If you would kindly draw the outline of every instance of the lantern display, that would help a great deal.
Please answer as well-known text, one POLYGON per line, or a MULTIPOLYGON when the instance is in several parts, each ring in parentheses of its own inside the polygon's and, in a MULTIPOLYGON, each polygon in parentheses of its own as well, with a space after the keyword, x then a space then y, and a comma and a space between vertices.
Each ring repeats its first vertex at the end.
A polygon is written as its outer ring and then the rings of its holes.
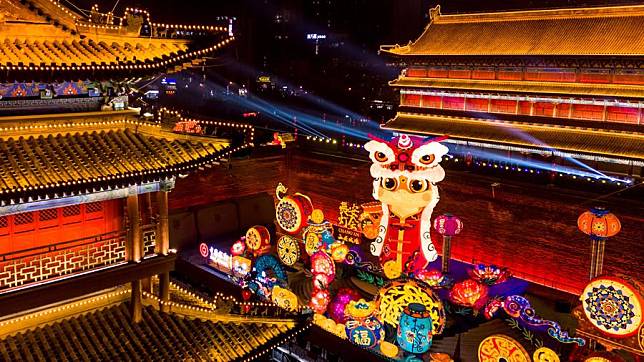
POLYGON ((635 334, 642 323, 642 299, 641 290, 636 283, 632 284, 618 278, 608 277, 600 277, 592 281, 586 286, 581 294, 580 298, 586 318, 601 332, 611 337, 618 338, 624 338, 635 334))
POLYGON ((330 247, 331 256, 333 260, 340 263, 344 262, 349 251, 349 247, 345 244, 336 242, 330 247))
POLYGON ((452 281, 448 277, 444 275, 441 271, 437 270, 422 270, 415 274, 414 277, 422 281, 431 287, 444 287, 448 285, 452 281))
POLYGON ((422 354, 429 350, 432 340, 432 322, 429 311, 421 304, 415 303, 411 303, 403 309, 398 326, 397 333, 397 340, 399 347, 408 352, 416 354, 422 354))
POLYGON ((246 247, 245 240, 237 240, 231 247, 231 254, 234 256, 239 256, 243 255, 246 249, 246 247))
POLYGON ((288 190, 281 182, 276 189, 276 195, 278 200, 279 200, 276 206, 276 217, 278 225, 287 233, 293 235, 297 234, 306 224, 306 220, 313 210, 313 206, 309 197, 298 193, 288 196, 282 195, 288 190))
POLYGON ((350 288, 342 288, 338 290, 338 291, 334 299, 329 305, 328 309, 328 313, 331 318, 338 323, 346 323, 347 317, 345 313, 345 309, 348 303, 352 301, 356 301, 360 299, 360 294, 354 290, 350 288))
POLYGON ((557 353, 551 349, 547 347, 541 347, 534 351, 533 356, 533 362, 560 362, 560 359, 557 353))
POLYGON ((329 282, 335 278, 335 264, 333 260, 327 253, 323 251, 319 251, 311 256, 311 271, 314 275, 319 274, 325 275, 329 278, 329 282))
POLYGON ((489 265, 479 264, 470 270, 468 272, 472 279, 490 286, 504 282, 510 277, 510 271, 506 268, 500 268, 494 265, 489 265))
POLYGON ((291 291, 285 288, 278 286, 274 286, 272 290, 271 296, 272 302, 282 308, 291 311, 295 311, 298 307, 298 299, 296 295, 291 291))
POLYGON ((251 270, 252 261, 249 259, 242 256, 237 255, 232 257, 232 271, 233 275, 239 277, 243 277, 247 275, 251 270))
POLYGON ((478 360, 481 362, 497 362, 505 360, 505 361, 520 362, 530 362, 531 360, 529 354, 521 344, 514 339, 506 335, 496 334, 486 338, 479 344, 478 353, 478 360))
POLYGON ((254 256, 264 255, 270 251, 270 232, 266 227, 262 226, 253 226, 247 230, 245 238, 245 243, 248 250, 253 253, 254 256))
POLYGON ((373 302, 367 302, 363 299, 356 301, 352 301, 347 304, 345 311, 347 318, 345 325, 347 337, 353 343, 360 346, 368 348, 372 348, 376 346, 384 335, 381 322, 375 316, 376 308, 373 302))
POLYGON ((599 207, 595 207, 581 214, 578 219, 577 223, 579 230, 591 237, 591 255, 590 280, 602 274, 603 267, 603 263, 605 244, 606 238, 616 235, 621 229, 621 225, 617 217, 604 208, 599 207))
POLYGON ((411 303, 418 303, 424 305, 430 316, 432 321, 432 330, 434 335, 441 334, 445 326, 446 318, 446 314, 441 300, 431 289, 420 283, 412 279, 405 282, 397 281, 392 282, 387 286, 381 289, 376 301, 378 306, 378 314, 383 323, 387 324, 394 330, 396 330, 402 313, 405 307, 411 303))
POLYGON ((448 213, 438 216, 434 221, 434 228, 443 238, 443 242, 442 273, 449 273, 449 263, 451 252, 451 241, 452 237, 462 232, 463 224, 459 218, 453 215, 448 213))
POLYGON ((335 241, 333 234, 333 227, 331 223, 324 219, 324 215, 322 211, 318 209, 313 211, 306 227, 304 228, 303 235, 305 246, 305 250, 309 256, 321 250, 327 250, 335 241))
POLYGON ((360 230, 365 237, 370 240, 374 239, 378 236, 378 232, 382 215, 382 207, 380 202, 369 202, 361 205, 363 211, 358 220, 360 226, 360 230))
POLYGON ((300 256, 300 247, 297 239, 287 235, 283 235, 279 240, 277 244, 277 253, 279 258, 282 263, 288 266, 292 266, 299 260, 300 256))
POLYGON ((315 313, 323 314, 326 310, 330 300, 330 296, 328 290, 318 289, 313 292, 311 297, 310 306, 315 313))
POLYGON ((372 162, 370 173, 374 180, 372 194, 381 204, 382 216, 378 225, 378 234, 370 247, 371 253, 379 258, 383 269, 389 270, 387 277, 414 273, 424 269, 431 262, 437 259, 438 255, 431 239, 431 215, 440 198, 437 183, 444 179, 445 172, 439 164, 443 156, 448 153, 448 148, 438 142, 447 137, 441 137, 429 140, 410 136, 403 134, 389 141, 374 138, 363 146, 369 153, 372 162))
POLYGON ((484 305, 487 300, 488 292, 488 286, 471 279, 466 279, 466 280, 455 283, 449 293, 449 297, 452 302, 460 306, 471 307, 477 310, 484 305))
POLYGON ((280 284, 285 284, 287 280, 287 275, 282 266, 275 256, 271 255, 262 255, 255 260, 254 268, 257 273, 257 278, 261 280, 267 280, 271 285, 280 284))

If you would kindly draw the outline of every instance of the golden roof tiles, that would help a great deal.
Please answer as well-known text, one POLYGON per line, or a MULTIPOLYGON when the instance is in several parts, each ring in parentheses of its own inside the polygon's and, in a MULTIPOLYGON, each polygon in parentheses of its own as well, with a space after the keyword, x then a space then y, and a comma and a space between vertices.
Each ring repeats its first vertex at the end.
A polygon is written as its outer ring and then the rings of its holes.
POLYGON ((416 41, 405 46, 382 46, 381 50, 395 55, 410 56, 516 56, 520 55, 547 56, 644 56, 644 5, 567 9, 452 15, 441 15, 439 6, 431 11, 431 21, 423 33, 416 41))

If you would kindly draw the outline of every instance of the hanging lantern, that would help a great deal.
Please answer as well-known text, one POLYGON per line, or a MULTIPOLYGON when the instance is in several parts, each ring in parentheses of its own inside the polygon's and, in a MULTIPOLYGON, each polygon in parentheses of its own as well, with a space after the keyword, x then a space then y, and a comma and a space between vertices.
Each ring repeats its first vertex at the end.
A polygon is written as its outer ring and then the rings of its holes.
POLYGON ((451 214, 447 213, 439 216, 434 220, 434 229, 440 234, 444 236, 454 236, 460 233, 463 228, 463 224, 461 220, 457 217, 451 214))
POLYGON ((326 310, 329 303, 330 298, 328 290, 316 290, 312 295, 310 303, 310 307, 312 308, 315 313, 323 314, 326 310))
POLYGON ((605 240, 609 237, 616 235, 621 229, 621 225, 617 217, 604 208, 599 207, 595 207, 581 214, 578 219, 577 223, 579 230, 591 237, 591 255, 590 278, 591 280, 600 275, 603 269, 603 261, 605 245, 605 240))
POLYGON ((621 229, 621 225, 619 219, 613 214, 604 208, 596 207, 585 212, 580 215, 577 222, 579 230, 586 234, 591 236, 591 238, 607 238, 616 235, 621 229))
POLYGON ((478 309, 487 301, 488 291, 487 285, 478 282, 472 279, 468 279, 457 283, 453 286, 449 293, 449 297, 451 301, 458 305, 478 309))
POLYGON ((421 354, 426 352, 430 348, 432 340, 432 321, 430 316, 430 312, 426 309, 424 305, 417 303, 411 303, 404 308, 397 330, 397 341, 399 346, 405 351, 416 354, 421 354))
POLYGON ((459 218, 451 214, 447 213, 439 216, 434 220, 434 229, 443 236, 443 240, 442 273, 449 273, 449 263, 451 252, 451 238, 461 232, 463 227, 463 224, 459 218))

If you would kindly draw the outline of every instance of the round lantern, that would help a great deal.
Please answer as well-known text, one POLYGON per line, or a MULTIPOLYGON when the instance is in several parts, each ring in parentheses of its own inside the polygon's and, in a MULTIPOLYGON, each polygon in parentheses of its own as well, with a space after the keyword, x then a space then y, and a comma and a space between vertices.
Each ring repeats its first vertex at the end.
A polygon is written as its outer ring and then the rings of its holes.
POLYGON ((638 328, 642 325, 643 317, 643 304, 642 295, 638 283, 629 283, 625 280, 612 277, 600 277, 590 282, 585 288, 581 294, 580 298, 586 318, 590 321, 593 326, 603 333, 611 337, 618 338, 623 338, 631 336, 638 332, 638 328))
POLYGON ((270 232, 266 227, 262 226, 253 226, 247 230, 245 240, 246 247, 256 256, 260 255, 265 254, 270 250, 270 232))
POLYGON ((430 348, 432 340, 432 321, 430 316, 430 312, 426 309, 424 305, 416 303, 411 303, 404 308, 399 321, 397 332, 397 341, 399 346, 405 351, 416 354, 421 354, 426 352, 430 348))
POLYGON ((277 246, 278 257, 282 263, 288 266, 292 266, 299 260, 300 256, 300 249, 299 245, 298 240, 288 235, 283 235, 279 240, 277 246))
POLYGON ((286 188, 281 184, 279 184, 276 193, 279 200, 276 206, 276 217, 278 224, 285 232, 293 235, 298 233, 306 224, 307 219, 313 210, 313 206, 311 200, 305 195, 297 193, 293 195, 282 197, 282 192, 286 192, 286 188))
POLYGON ((505 360, 505 361, 520 362, 530 362, 530 356, 523 346, 516 340, 506 335, 496 334, 486 338, 479 344, 478 353, 478 360, 481 362, 497 362, 505 360))
POLYGON ((280 307, 287 310, 292 311, 296 310, 298 307, 298 299, 296 295, 291 291, 285 288, 276 285, 273 288, 271 294, 271 298, 273 302, 280 307))
POLYGON ((323 314, 326 310, 330 300, 329 291, 320 289, 319 290, 315 290, 311 297, 310 306, 315 313, 323 314))
POLYGON ((621 225, 619 219, 613 214, 604 208, 596 207, 585 212, 580 215, 577 222, 579 230, 588 235, 594 238, 607 238, 616 235, 621 229, 621 225))
POLYGON ((459 218, 451 214, 447 213, 446 214, 438 216, 434 221, 433 225, 435 230, 440 234, 444 236, 454 236, 460 233, 463 228, 463 224, 459 218))
POLYGON ((323 251, 319 251, 311 256, 311 270, 314 275, 319 274, 326 275, 329 279, 329 283, 334 279, 336 270, 335 269, 335 264, 333 260, 327 253, 323 251))

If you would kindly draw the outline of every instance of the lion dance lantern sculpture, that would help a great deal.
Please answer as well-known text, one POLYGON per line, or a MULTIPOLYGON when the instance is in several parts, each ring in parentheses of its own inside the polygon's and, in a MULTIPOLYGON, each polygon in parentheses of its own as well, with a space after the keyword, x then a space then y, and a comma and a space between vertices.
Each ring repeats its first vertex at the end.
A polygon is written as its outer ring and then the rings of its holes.
POLYGON ((401 135, 388 142, 374 137, 365 146, 373 163, 370 169, 373 180, 373 197, 381 202, 382 214, 377 237, 371 244, 371 254, 379 257, 386 276, 392 279, 400 276, 402 272, 413 273, 424 269, 428 263, 437 259, 437 253, 430 236, 432 211, 440 199, 436 184, 444 179, 445 173, 439 162, 448 151, 447 147, 439 143, 445 136, 432 139, 425 139, 401 135))

